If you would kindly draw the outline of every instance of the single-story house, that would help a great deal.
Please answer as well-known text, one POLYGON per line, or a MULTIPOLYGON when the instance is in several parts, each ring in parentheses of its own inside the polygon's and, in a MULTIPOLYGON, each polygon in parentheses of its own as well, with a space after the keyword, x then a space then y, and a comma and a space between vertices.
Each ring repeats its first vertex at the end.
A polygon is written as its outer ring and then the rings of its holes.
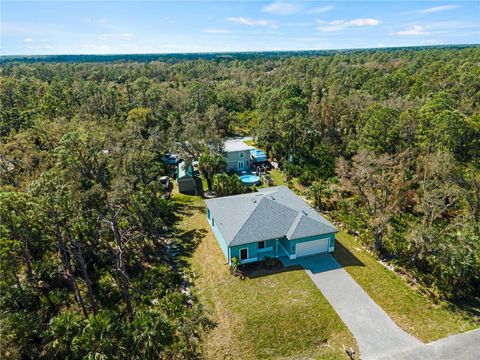
POLYGON ((256 192, 205 200, 208 220, 227 262, 230 264, 235 256, 242 264, 261 260, 267 257, 272 258, 286 256, 291 259, 321 253, 325 253, 334 251, 336 227, 319 214, 302 199, 285 186, 260 189, 256 192))
POLYGON ((240 172, 249 170, 251 165, 250 161, 250 151, 253 147, 244 143, 242 139, 227 139, 224 144, 224 157, 226 164, 226 170, 229 171, 234 170, 232 171, 240 172))
POLYGON ((191 164, 186 168, 184 160, 177 164, 176 178, 178 187, 180 193, 198 195, 202 194, 202 183, 200 178, 195 174, 195 170, 191 164))

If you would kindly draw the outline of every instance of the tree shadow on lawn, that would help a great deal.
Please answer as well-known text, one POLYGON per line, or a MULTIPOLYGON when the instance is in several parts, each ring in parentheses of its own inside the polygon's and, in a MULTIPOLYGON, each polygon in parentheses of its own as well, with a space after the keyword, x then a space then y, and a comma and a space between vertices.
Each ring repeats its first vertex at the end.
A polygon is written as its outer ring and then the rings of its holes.
POLYGON ((176 232, 174 239, 174 245, 178 253, 175 257, 176 262, 177 266, 186 267, 190 266, 186 259, 192 257, 194 252, 208 232, 207 230, 203 229, 193 229, 180 233, 176 232))
POLYGON ((176 216, 175 220, 179 220, 181 219, 181 215, 186 216, 194 214, 196 212, 203 212, 205 208, 204 204, 197 204, 192 201, 192 202, 175 201, 173 207, 173 211, 176 216))
POLYGON ((454 308, 456 309, 454 310, 459 309, 467 316, 473 319, 476 323, 480 324, 480 297, 470 297, 465 299, 461 299, 454 303, 454 308))

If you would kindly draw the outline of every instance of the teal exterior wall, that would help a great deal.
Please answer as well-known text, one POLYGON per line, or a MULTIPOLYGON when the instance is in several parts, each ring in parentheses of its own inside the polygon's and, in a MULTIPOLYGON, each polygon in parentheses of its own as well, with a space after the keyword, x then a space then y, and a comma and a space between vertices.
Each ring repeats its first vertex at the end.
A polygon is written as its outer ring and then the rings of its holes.
POLYGON ((207 218, 210 225, 219 245, 227 261, 229 260, 228 251, 228 247, 225 241, 216 224, 207 207, 206 211, 207 213, 207 218))
POLYGON ((230 249, 230 256, 231 258, 236 257, 240 260, 240 249, 247 248, 248 248, 248 257, 249 259, 256 258, 258 259, 257 254, 257 243, 251 243, 242 245, 235 246, 231 246, 230 249))
POLYGON ((335 233, 331 233, 329 234, 325 234, 314 236, 308 237, 292 240, 287 240, 289 244, 289 246, 288 250, 291 254, 295 254, 296 252, 296 244, 302 243, 304 242, 329 238, 329 248, 333 248, 334 246, 335 237, 335 233))
POLYGON ((325 234, 314 236, 308 237, 292 240, 288 240, 286 237, 279 239, 280 244, 288 251, 289 255, 297 254, 296 253, 296 245, 300 243, 327 238, 329 238, 329 248, 332 249, 334 248, 335 238, 335 233, 331 233, 329 234, 325 234))
POLYGON ((290 253, 290 244, 289 240, 285 237, 279 239, 279 243, 281 244, 286 251, 290 253))
POLYGON ((242 245, 232 246, 230 248, 230 258, 236 257, 240 260, 240 250, 244 248, 248 248, 248 259, 254 259, 261 260, 267 257, 275 257, 275 239, 271 239, 269 240, 265 240, 265 249, 258 249, 258 243, 256 242, 242 245))

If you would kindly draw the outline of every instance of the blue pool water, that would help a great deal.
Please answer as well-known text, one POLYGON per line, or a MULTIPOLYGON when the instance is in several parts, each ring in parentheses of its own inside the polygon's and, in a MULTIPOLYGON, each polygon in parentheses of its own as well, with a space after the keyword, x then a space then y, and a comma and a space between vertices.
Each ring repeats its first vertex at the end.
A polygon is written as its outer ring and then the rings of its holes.
POLYGON ((244 176, 240 176, 240 179, 244 185, 249 186, 256 185, 260 182, 260 178, 258 176, 254 175, 242 175, 244 176))

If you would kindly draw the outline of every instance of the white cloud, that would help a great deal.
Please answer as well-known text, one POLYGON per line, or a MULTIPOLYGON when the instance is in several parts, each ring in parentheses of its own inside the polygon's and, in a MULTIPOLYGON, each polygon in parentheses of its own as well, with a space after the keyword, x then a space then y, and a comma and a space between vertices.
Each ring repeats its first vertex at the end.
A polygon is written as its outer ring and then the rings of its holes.
POLYGON ((100 19, 89 18, 85 19, 86 22, 90 24, 106 24, 108 21, 105 19, 100 19))
POLYGON ((32 50, 46 50, 54 48, 50 45, 40 45, 34 46, 30 45, 26 47, 27 49, 32 50))
POLYGON ((461 7, 458 5, 441 5, 443 6, 438 6, 425 9, 417 11, 419 12, 417 13, 432 13, 442 11, 451 10, 461 7))
POLYGON ((33 43, 34 41, 32 38, 28 37, 24 39, 23 42, 26 43, 33 43))
POLYGON ((274 23, 270 21, 261 19, 256 19, 241 17, 230 17, 229 16, 228 21, 232 23, 237 24, 249 26, 257 26, 266 27, 268 26, 274 28, 278 28, 278 26, 274 23))
POLYGON ((106 40, 111 39, 115 36, 112 34, 102 34, 97 37, 101 40, 106 40))
POLYGON ((313 8, 310 9, 306 12, 313 14, 317 14, 324 13, 330 11, 334 9, 334 6, 332 5, 327 5, 329 6, 325 6, 313 8))
POLYGON ((288 2, 283 2, 277 1, 263 7, 262 11, 267 13, 279 15, 288 15, 299 12, 303 7, 304 6, 298 3, 288 2))
POLYGON ((358 19, 347 20, 341 19, 343 20, 335 20, 328 22, 320 20, 317 20, 318 23, 323 25, 316 28, 317 30, 326 32, 330 32, 339 31, 349 27, 353 27, 374 26, 378 25, 381 23, 379 20, 371 18, 356 18, 358 19))
POLYGON ((108 33, 106 34, 102 34, 97 37, 101 40, 119 39, 117 40, 129 41, 133 39, 133 35, 129 33, 125 33, 117 34, 108 33))
POLYGON ((380 22, 380 21, 376 19, 365 19, 357 18, 359 19, 354 19, 347 22, 348 25, 361 26, 375 26, 381 23, 380 22))
POLYGON ((202 33, 211 34, 228 34, 232 32, 226 29, 221 29, 209 28, 207 29, 202 29, 201 31, 202 33))
POLYGON ((392 33, 390 33, 390 35, 409 36, 417 36, 426 35, 430 33, 425 31, 423 26, 419 25, 414 25, 409 27, 405 30, 392 33))
POLYGON ((133 38, 132 34, 128 33, 123 33, 116 36, 121 40, 128 41, 133 39, 133 38))

